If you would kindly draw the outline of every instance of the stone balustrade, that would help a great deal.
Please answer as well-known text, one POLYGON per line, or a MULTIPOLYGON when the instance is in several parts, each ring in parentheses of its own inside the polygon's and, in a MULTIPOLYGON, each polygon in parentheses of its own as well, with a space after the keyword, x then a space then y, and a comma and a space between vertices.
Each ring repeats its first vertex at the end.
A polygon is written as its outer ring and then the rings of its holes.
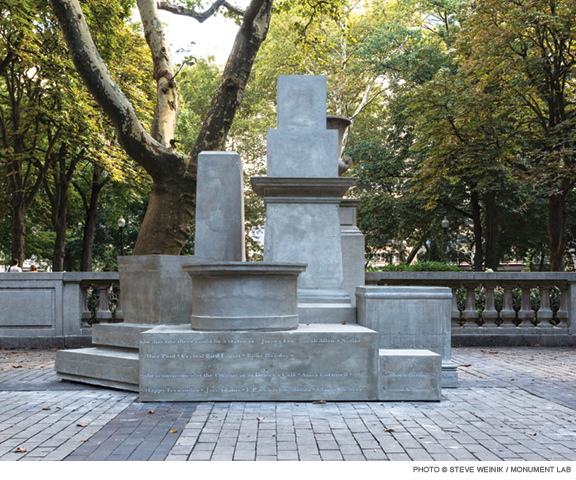
MULTIPOLYGON (((366 272, 366 285, 410 285, 450 287, 453 291, 451 333, 453 345, 478 345, 483 346, 506 345, 576 345, 576 328, 571 320, 576 317, 576 273, 479 273, 457 272, 366 272)), ((45 347, 72 347, 90 345, 92 323, 123 322, 123 317, 118 272, 65 272, 61 273, 5 273, 0 276, 0 348, 45 347)))
POLYGON ((440 272, 366 272, 366 285, 410 285, 451 287, 453 293, 451 319, 452 344, 462 346, 530 345, 555 346, 576 344, 576 330, 571 321, 576 314, 576 273, 546 272, 496 273, 440 272))
POLYGON ((119 292, 119 277, 117 272, 60 272, 58 273, 5 273, 0 275, 0 348, 42 347, 46 348, 86 346, 91 344, 91 322, 121 322, 123 318, 119 292), (97 300, 97 306, 91 303, 97 300))

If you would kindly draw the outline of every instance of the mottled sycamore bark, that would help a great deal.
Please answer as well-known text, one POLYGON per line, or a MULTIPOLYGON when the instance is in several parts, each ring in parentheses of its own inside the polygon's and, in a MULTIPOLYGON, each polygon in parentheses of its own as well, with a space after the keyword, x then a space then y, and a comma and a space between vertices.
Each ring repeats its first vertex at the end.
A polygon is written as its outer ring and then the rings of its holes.
POLYGON ((179 254, 190 233, 190 224, 193 217, 195 201, 197 154, 204 150, 224 150, 227 135, 241 100, 256 54, 267 33, 271 14, 272 0, 253 0, 246 11, 227 64, 194 147, 188 155, 182 155, 173 150, 178 107, 177 89, 168 47, 158 18, 156 2, 149 0, 137 0, 147 41, 153 57, 154 73, 158 88, 158 100, 151 134, 147 133, 138 120, 132 107, 109 74, 93 43, 80 7, 77 0, 50 0, 76 67, 86 86, 115 125, 119 141, 129 156, 142 166, 153 179, 150 202, 134 250, 134 254, 179 254))

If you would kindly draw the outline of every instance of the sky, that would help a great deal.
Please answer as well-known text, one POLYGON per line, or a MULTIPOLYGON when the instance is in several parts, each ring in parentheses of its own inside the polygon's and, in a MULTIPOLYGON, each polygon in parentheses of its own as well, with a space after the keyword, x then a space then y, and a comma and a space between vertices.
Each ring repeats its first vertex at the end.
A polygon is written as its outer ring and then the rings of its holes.
MULTIPOLYGON (((173 14, 160 10, 160 18, 166 24, 165 33, 170 45, 172 57, 175 63, 179 63, 186 54, 205 57, 212 54, 215 58, 217 63, 221 65, 225 64, 232 47, 238 28, 232 20, 217 16, 207 19, 204 23, 200 23, 192 18, 173 14), (183 49, 190 49, 186 52, 177 52, 183 49)), ((245 8, 249 4, 249 0, 233 0, 230 2, 241 8, 245 8)), ((136 9, 134 18, 139 21, 139 16, 136 9)))

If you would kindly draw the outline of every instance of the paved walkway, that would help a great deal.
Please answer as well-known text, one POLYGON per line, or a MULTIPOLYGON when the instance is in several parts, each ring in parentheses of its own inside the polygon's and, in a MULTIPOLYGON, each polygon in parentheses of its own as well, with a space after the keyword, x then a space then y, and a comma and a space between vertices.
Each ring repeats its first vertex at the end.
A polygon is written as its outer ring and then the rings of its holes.
POLYGON ((507 347, 503 348, 453 348, 453 360, 459 367, 460 388, 443 390, 442 402, 436 403, 400 402, 330 402, 326 403, 288 402, 189 402, 140 403, 136 394, 59 381, 53 371, 55 350, 0 350, 0 460, 32 461, 37 460, 151 460, 183 461, 206 460, 305 460, 481 461, 571 461, 576 460, 576 348, 507 347))

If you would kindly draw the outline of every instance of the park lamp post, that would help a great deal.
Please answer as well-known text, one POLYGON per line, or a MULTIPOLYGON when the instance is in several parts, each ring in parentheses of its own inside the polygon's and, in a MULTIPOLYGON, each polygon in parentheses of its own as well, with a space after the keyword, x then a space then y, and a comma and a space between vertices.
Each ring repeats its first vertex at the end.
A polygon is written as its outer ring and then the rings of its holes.
POLYGON ((123 256, 124 250, 124 235, 123 233, 126 222, 124 218, 120 216, 117 223, 120 230, 120 238, 121 242, 120 255, 123 256))
POLYGON ((441 223, 442 229, 443 229, 444 239, 444 244, 445 262, 447 265, 448 261, 448 251, 447 247, 448 241, 447 243, 448 235, 448 228, 450 223, 446 216, 445 216, 441 223))

